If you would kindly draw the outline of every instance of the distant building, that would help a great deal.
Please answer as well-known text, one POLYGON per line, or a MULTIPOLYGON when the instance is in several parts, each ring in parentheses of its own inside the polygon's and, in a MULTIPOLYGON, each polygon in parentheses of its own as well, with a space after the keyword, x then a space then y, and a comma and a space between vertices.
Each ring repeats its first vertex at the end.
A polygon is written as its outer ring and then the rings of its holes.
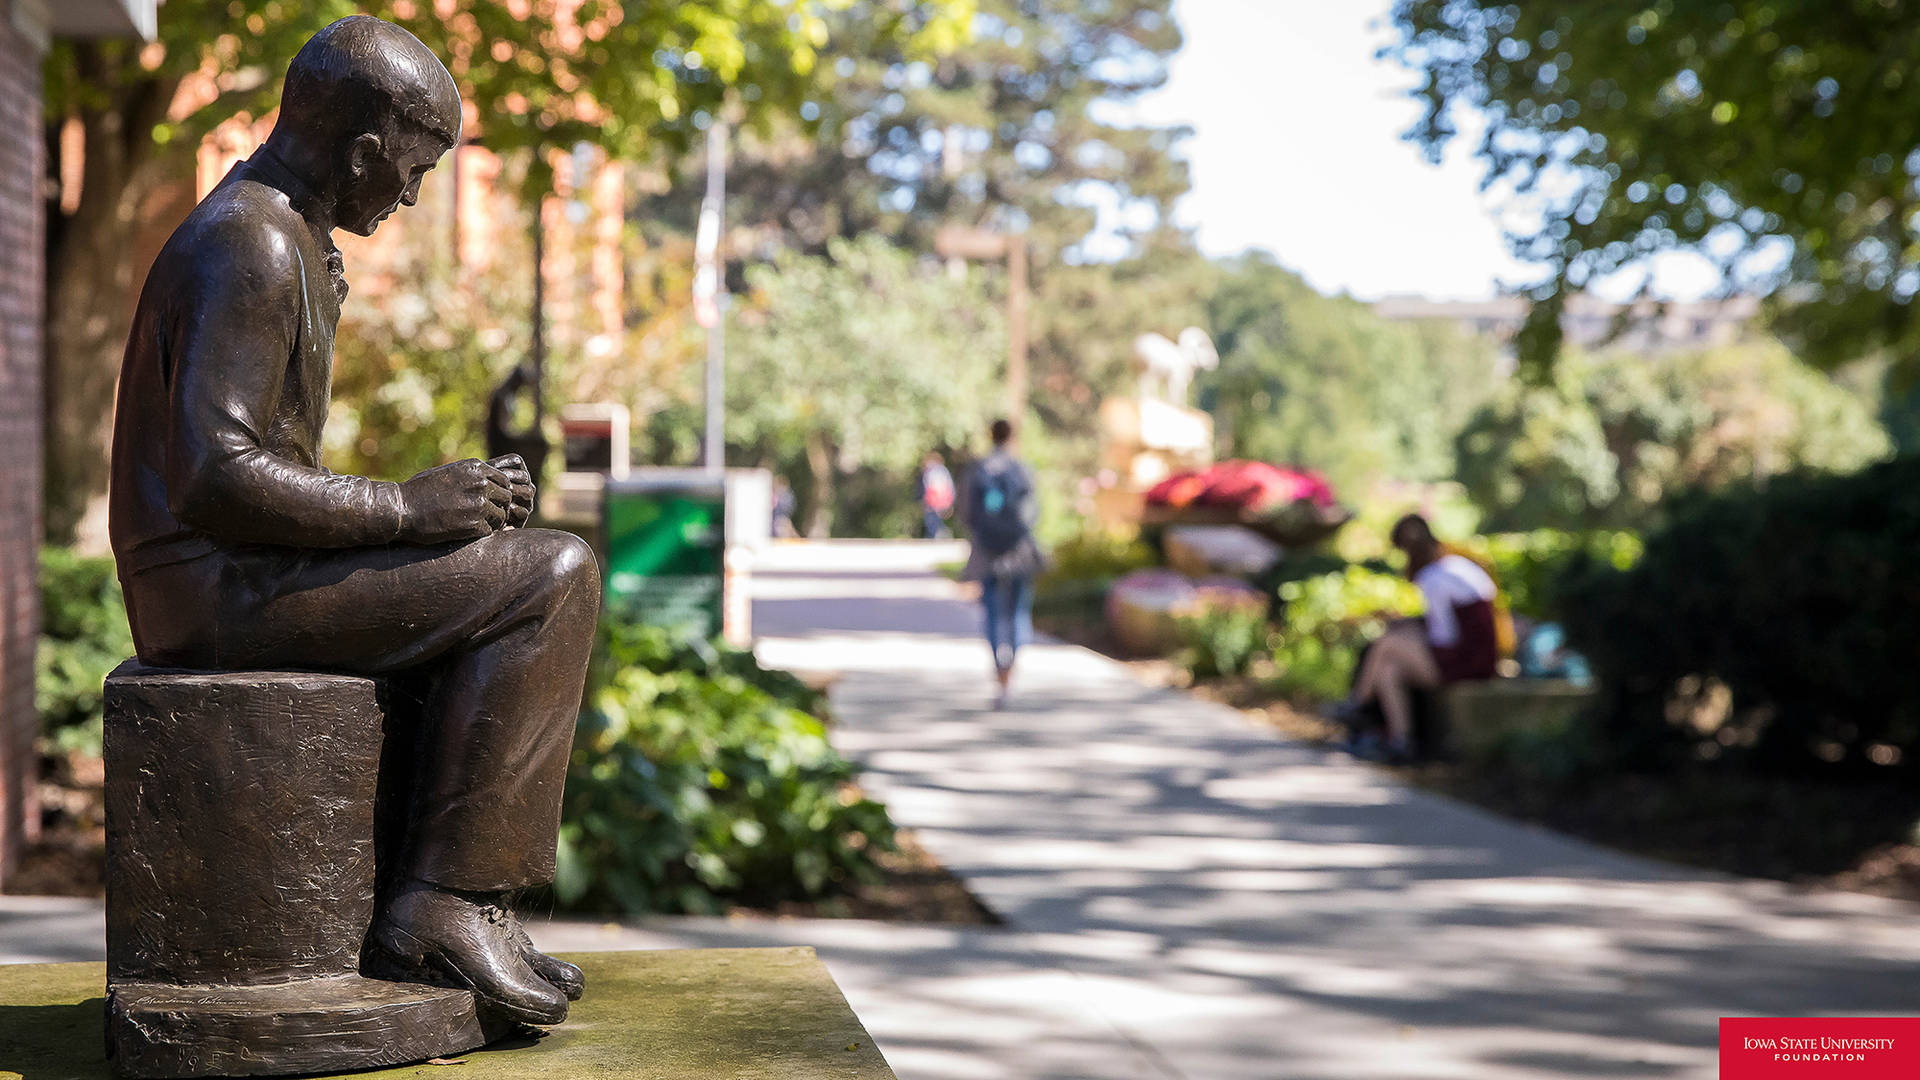
MULTIPOLYGON (((1713 347, 1740 341, 1749 334, 1760 303, 1756 298, 1745 296, 1716 301, 1674 302, 1663 305, 1645 300, 1629 307, 1582 294, 1569 296, 1561 324, 1567 343, 1591 348, 1607 343, 1621 315, 1627 315, 1626 324, 1608 346, 1642 352, 1655 352, 1713 347)), ((1524 297, 1507 296, 1485 301, 1439 301, 1416 297, 1387 297, 1372 305, 1377 316, 1394 321, 1441 321, 1454 323, 1468 333, 1493 337, 1506 346, 1524 323, 1530 304, 1524 297)))
POLYGON ((13 872, 25 844, 38 837, 38 815, 33 800, 36 772, 35 648, 39 626, 37 555, 42 530, 43 459, 42 452, 45 292, 44 127, 41 61, 53 37, 153 37, 156 0, 0 0, 0 451, 13 474, 0 490, 0 884, 13 872))

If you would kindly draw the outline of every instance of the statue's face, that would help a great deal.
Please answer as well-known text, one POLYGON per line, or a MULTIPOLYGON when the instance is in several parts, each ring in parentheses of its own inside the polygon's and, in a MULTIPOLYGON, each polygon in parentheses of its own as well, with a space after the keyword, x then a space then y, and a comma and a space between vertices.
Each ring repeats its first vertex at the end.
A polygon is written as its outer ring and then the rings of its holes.
POLYGON ((448 147, 444 138, 418 129, 391 132, 387 138, 361 134, 350 148, 346 171, 347 181, 340 193, 336 225, 360 235, 372 235, 379 223, 400 206, 416 204, 420 183, 448 147))

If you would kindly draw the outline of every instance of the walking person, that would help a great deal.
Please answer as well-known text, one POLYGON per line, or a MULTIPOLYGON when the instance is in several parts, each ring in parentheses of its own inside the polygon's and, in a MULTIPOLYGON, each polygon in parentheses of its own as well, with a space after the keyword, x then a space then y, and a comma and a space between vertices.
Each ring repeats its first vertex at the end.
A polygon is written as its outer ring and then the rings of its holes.
POLYGON ((1012 425, 1002 418, 991 425, 994 450, 969 473, 963 517, 972 542, 965 578, 980 582, 986 638, 993 654, 996 677, 995 709, 1006 707, 1016 653, 1032 637, 1031 612, 1034 579, 1044 560, 1032 530, 1039 512, 1031 471, 1011 453, 1012 425))
POLYGON ((923 509, 923 537, 927 539, 944 539, 950 536, 946 521, 955 504, 955 490, 952 475, 937 452, 930 451, 925 455, 916 483, 918 499, 923 509))
POLYGON ((796 498, 788 481, 782 476, 775 476, 773 480, 771 522, 771 531, 774 538, 791 539, 799 536, 792 519, 796 508, 796 498))

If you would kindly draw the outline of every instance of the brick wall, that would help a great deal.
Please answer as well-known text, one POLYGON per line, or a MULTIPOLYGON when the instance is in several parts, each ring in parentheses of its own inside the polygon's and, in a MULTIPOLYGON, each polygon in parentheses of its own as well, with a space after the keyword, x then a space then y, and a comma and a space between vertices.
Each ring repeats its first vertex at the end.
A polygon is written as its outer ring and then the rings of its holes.
POLYGON ((17 865, 22 846, 37 834, 38 814, 28 814, 36 768, 32 745, 37 725, 33 690, 34 648, 38 625, 37 550, 41 529, 42 440, 43 202, 39 194, 43 167, 40 60, 37 51, 15 31, 5 3, 0 3, 0 462, 6 463, 0 483, 0 884, 17 865))

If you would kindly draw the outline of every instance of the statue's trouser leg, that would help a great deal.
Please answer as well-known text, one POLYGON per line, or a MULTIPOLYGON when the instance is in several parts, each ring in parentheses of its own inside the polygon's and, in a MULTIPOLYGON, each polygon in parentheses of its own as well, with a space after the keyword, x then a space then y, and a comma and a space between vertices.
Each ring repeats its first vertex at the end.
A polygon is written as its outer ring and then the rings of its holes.
POLYGON ((491 892, 551 881, 565 773, 601 596, 598 572, 590 553, 549 573, 538 563, 521 576, 519 598, 507 606, 483 639, 456 651, 437 672, 425 706, 407 856, 414 877, 448 888, 491 892))
POLYGON ((598 612, 599 574, 589 547, 571 534, 525 528, 457 544, 328 550, 247 548, 145 571, 126 583, 130 616, 142 659, 151 664, 204 668, 255 669, 284 666, 376 674, 416 670, 428 678, 406 856, 412 875, 446 888, 492 892, 551 881, 565 767, 598 612))

